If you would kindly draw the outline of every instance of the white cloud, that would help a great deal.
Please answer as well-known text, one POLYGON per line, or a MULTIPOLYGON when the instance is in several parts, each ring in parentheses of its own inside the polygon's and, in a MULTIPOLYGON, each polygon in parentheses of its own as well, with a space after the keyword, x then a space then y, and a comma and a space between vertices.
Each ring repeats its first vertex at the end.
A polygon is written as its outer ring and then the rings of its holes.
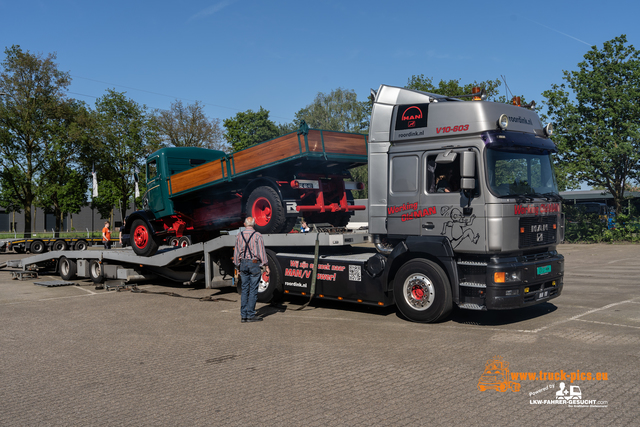
POLYGON ((224 8, 236 2, 238 0, 224 0, 217 3, 200 11, 189 18, 190 22, 192 20, 204 18, 208 16, 212 15, 218 12, 224 8))

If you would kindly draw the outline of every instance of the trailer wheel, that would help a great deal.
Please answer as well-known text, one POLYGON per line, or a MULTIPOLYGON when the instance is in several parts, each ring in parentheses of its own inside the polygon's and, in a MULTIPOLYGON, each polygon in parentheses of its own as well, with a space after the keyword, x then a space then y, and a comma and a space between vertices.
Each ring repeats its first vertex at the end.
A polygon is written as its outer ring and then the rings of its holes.
POLYGON ((255 189, 250 195, 247 204, 247 215, 252 216, 255 220, 255 230, 263 234, 274 233, 280 233, 285 224, 285 211, 280 198, 276 191, 270 187, 263 186, 255 189))
POLYGON ((65 241, 63 240, 58 240, 53 244, 52 249, 54 251, 62 251, 67 249, 67 245, 65 241))
POLYGON ((410 320, 418 322, 435 322, 446 317, 452 311, 452 294, 448 278, 440 266, 433 262, 425 259, 414 259, 403 265, 398 272, 394 280, 394 294, 396 305, 401 313, 410 320))
POLYGON ((45 252, 46 248, 45 244, 41 241, 40 240, 36 240, 31 243, 30 247, 30 251, 35 254, 39 254, 45 252))
POLYGON ((154 255, 158 249, 158 244, 154 239, 153 234, 146 223, 142 219, 138 219, 133 222, 130 241, 132 248, 137 255, 148 257, 154 255))
POLYGON ((263 269, 258 286, 258 290, 257 301, 263 303, 269 303, 272 301, 277 300, 283 295, 283 286, 280 265, 274 252, 268 249, 266 251, 270 273, 268 274, 263 269))
POLYGON ((89 265, 89 269, 91 280, 96 284, 102 284, 104 281, 104 273, 102 264, 96 259, 90 261, 89 265))
POLYGON ((76 275, 77 271, 77 264, 75 260, 72 260, 65 257, 61 257, 59 261, 59 273, 62 279, 66 281, 74 279, 76 275))
POLYGON ((191 244, 191 239, 187 236, 181 236, 179 240, 177 246, 181 248, 190 246, 191 244))
POLYGON ((74 246, 74 250, 82 251, 87 250, 88 246, 88 244, 86 241, 82 240, 78 240, 75 244, 74 246))
POLYGON ((24 253, 24 248, 20 247, 12 247, 12 249, 13 249, 15 253, 20 254, 24 253))

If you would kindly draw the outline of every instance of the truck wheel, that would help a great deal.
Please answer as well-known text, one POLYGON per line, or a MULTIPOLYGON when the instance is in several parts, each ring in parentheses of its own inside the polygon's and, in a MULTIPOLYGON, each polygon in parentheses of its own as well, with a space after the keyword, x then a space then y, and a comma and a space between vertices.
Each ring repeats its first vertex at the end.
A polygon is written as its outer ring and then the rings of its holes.
POLYGON ((270 187, 263 186, 255 189, 250 195, 247 204, 247 216, 252 216, 255 220, 255 230, 264 234, 281 232, 286 220, 284 208, 280 198, 275 190, 270 187))
POLYGON ((186 247, 191 245, 191 239, 187 236, 181 236, 179 240, 177 246, 181 248, 186 247))
POLYGON ((45 244, 41 241, 40 240, 36 240, 31 243, 30 247, 30 251, 35 254, 39 254, 45 252, 46 248, 45 244))
POLYGON ((146 257, 154 255, 158 249, 158 244, 154 239, 153 234, 146 223, 140 219, 134 221, 132 226, 130 238, 130 242, 134 252, 138 255, 146 257))
POLYGON ((177 247, 179 242, 179 238, 175 236, 174 236, 170 238, 168 242, 169 246, 176 247, 177 247))
POLYGON ((293 217, 291 218, 287 218, 281 232, 284 233, 288 233, 292 231, 297 222, 297 217, 293 217))
POLYGON ((63 240, 58 240, 53 244, 52 249, 54 251, 62 251, 67 249, 67 245, 65 241, 63 240))
POLYGON ((278 300, 283 294, 282 280, 280 266, 275 253, 268 249, 266 250, 270 272, 268 275, 263 269, 258 286, 258 290, 257 301, 263 303, 268 303, 274 300, 278 300))
POLYGON ((425 259, 414 259, 403 265, 398 272, 394 280, 394 294, 396 305, 401 313, 410 320, 418 322, 435 322, 446 317, 452 311, 452 294, 448 278, 440 266, 433 262, 425 259))
POLYGON ((77 271, 77 265, 75 260, 72 260, 65 257, 61 257, 59 263, 59 273, 62 279, 66 281, 74 279, 76 275, 77 271))
POLYGON ((334 226, 335 227, 346 227, 350 220, 351 216, 351 215, 347 213, 342 212, 340 213, 335 213, 330 216, 328 222, 334 226))
POLYGON ((74 250, 82 251, 87 250, 88 246, 88 244, 86 241, 82 240, 78 240, 75 244, 74 246, 74 250))
POLYGON ((89 265, 89 269, 91 280, 96 284, 102 284, 104 281, 104 277, 103 266, 99 261, 94 259, 90 261, 89 265))

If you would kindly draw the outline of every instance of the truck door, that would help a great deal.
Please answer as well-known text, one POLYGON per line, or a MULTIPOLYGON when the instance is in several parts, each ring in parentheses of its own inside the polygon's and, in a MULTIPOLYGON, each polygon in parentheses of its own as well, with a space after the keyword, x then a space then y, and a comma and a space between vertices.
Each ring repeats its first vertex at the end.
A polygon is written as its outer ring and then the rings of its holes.
POLYGON ((462 157, 460 153, 466 149, 457 150, 440 150, 428 151, 424 153, 421 160, 423 173, 422 178, 422 184, 424 188, 420 195, 421 219, 421 235, 426 236, 445 236, 449 239, 454 250, 460 250, 466 252, 483 252, 485 248, 485 218, 484 205, 480 190, 478 160, 479 156, 476 152, 476 185, 471 202, 471 212, 465 212, 469 200, 460 188, 460 166, 462 157))
POLYGON ((159 155, 148 160, 147 163, 147 198, 149 202, 149 208, 152 212, 157 213, 164 210, 163 183, 162 177, 158 172, 159 155))
MULTIPOLYGON (((390 156, 389 165, 389 186, 387 206, 387 228, 388 234, 405 235, 420 235, 420 221, 416 214, 418 212, 421 187, 420 178, 420 159, 421 153, 398 153, 390 156)), ((370 171, 370 173, 375 173, 375 171, 370 171)))

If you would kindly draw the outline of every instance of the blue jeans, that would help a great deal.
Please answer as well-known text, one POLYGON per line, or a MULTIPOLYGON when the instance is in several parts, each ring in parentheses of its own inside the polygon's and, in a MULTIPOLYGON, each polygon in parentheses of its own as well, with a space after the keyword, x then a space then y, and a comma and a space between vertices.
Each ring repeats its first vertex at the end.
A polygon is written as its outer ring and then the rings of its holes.
POLYGON ((241 318, 252 318, 256 315, 255 306, 257 301, 258 285, 261 275, 261 270, 260 263, 253 263, 252 260, 241 260, 240 266, 241 288, 241 318))

